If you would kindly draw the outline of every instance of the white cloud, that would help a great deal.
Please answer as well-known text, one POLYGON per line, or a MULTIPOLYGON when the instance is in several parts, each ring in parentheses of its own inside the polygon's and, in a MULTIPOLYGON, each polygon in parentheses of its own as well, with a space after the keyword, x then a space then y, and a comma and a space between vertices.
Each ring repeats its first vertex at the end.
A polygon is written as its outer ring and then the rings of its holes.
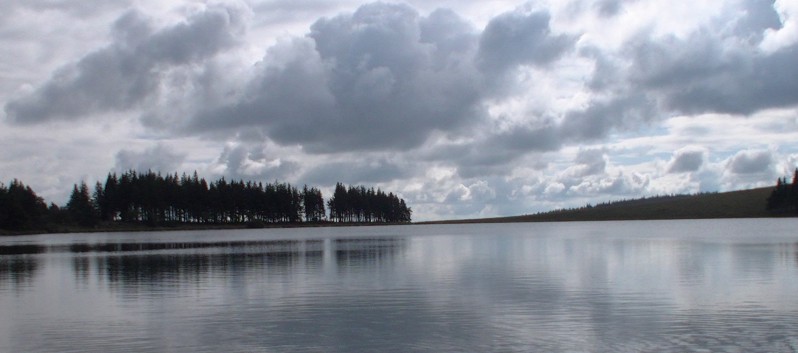
POLYGON ((760 46, 766 53, 771 53, 796 44, 798 41, 798 6, 794 1, 786 0, 775 0, 774 7, 778 12, 782 24, 782 28, 769 28, 764 33, 764 38, 760 46))
POLYGON ((258 144, 251 145, 247 144, 227 143, 218 158, 209 168, 215 174, 226 176, 236 179, 245 180, 284 180, 298 169, 298 163, 292 160, 287 156, 274 156, 270 155, 269 147, 258 144))
POLYGON ((73 182, 98 179, 113 168, 169 169, 235 178, 329 185, 337 182, 374 184, 405 196, 419 219, 519 214, 652 194, 729 190, 769 184, 794 169, 798 153, 798 105, 796 4, 788 1, 722 0, 705 1, 587 1, 523 3, 510 1, 468 2, 445 0, 402 4, 308 1, 247 2, 220 0, 211 5, 189 1, 85 2, 11 1, 0 4, 0 48, 14 55, 0 57, 0 100, 4 115, 0 121, 0 178, 19 178, 58 203, 73 182))
POLYGON ((557 182, 553 182, 546 186, 544 190, 544 194, 549 195, 556 195, 562 193, 566 188, 564 184, 557 182))

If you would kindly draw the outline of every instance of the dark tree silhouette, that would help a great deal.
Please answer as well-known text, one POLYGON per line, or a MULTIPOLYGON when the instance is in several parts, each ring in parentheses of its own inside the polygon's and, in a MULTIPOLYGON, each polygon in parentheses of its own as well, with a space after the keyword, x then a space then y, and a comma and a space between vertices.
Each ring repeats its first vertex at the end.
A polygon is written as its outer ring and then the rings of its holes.
POLYGON ((0 183, 0 229, 17 230, 17 231, 35 229, 42 227, 44 222, 47 211, 47 207, 42 198, 38 197, 34 191, 29 187, 24 185, 21 181, 14 179, 7 188, 0 183))
POLYGON ((310 188, 305 196, 288 183, 267 184, 221 179, 209 183, 198 176, 196 172, 192 176, 171 174, 165 176, 151 171, 144 173, 129 171, 118 177, 114 174, 109 174, 104 185, 99 185, 95 188, 94 202, 101 218, 106 221, 140 222, 150 224, 179 223, 209 223, 224 224, 253 222, 278 223, 299 222, 303 220, 303 203, 305 199, 316 203, 309 208, 314 219, 322 220, 324 211, 319 189, 310 188))
POLYGON ((767 200, 767 209, 776 212, 794 212, 798 213, 798 168, 796 168, 793 175, 792 182, 788 183, 786 178, 778 178, 776 185, 767 200))
POLYGON ((83 182, 79 185, 74 185, 69 201, 66 206, 69 215, 72 221, 80 226, 89 227, 96 225, 99 219, 95 211, 94 205, 91 198, 87 184, 83 182))
MULTIPOLYGON (((30 188, 15 179, 7 188, 0 183, 0 229, 19 230, 45 228, 45 223, 93 227, 102 222, 106 224, 116 222, 152 225, 187 224, 241 224, 321 222, 326 220, 325 202, 321 190, 305 185, 301 191, 287 183, 257 183, 249 181, 220 179, 209 183, 195 172, 192 176, 173 174, 164 175, 151 171, 141 173, 132 170, 119 175, 110 172, 103 183, 97 182, 92 193, 85 182, 74 185, 67 206, 60 208, 54 204, 48 209, 44 202, 30 188)), ((412 212, 405 202, 392 193, 387 194, 379 189, 349 186, 337 183, 333 197, 327 202, 331 221, 338 222, 389 223, 410 222, 412 212)))
POLYGON ((412 210, 406 206, 405 202, 392 193, 386 194, 381 190, 367 189, 363 186, 353 186, 345 187, 342 183, 337 183, 333 195, 328 202, 328 207, 330 214, 330 219, 336 222, 381 223, 406 223, 411 221, 412 210))
POLYGON ((790 203, 793 209, 797 212, 798 212, 798 167, 794 172, 792 180, 792 184, 790 186, 790 196, 789 194, 790 203))
POLYGON ((302 193, 302 201, 305 218, 306 221, 310 221, 317 222, 325 219, 325 209, 324 202, 321 191, 316 188, 312 188, 308 189, 308 185, 304 185, 302 193))

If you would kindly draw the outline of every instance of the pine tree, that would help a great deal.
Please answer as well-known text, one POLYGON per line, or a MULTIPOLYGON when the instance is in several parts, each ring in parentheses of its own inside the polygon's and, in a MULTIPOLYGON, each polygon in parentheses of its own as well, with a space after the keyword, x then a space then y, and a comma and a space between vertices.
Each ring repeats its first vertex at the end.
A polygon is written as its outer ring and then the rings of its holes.
POLYGON ((26 230, 41 229, 45 227, 44 218, 47 213, 47 207, 42 198, 38 197, 34 191, 29 187, 24 185, 21 181, 14 179, 11 184, 7 187, 0 185, 0 228, 11 230, 26 230))
POLYGON ((10 229, 10 222, 9 218, 10 208, 10 201, 8 195, 8 190, 3 183, 0 183, 0 229, 10 229))
POLYGON ((788 202, 798 214, 798 168, 796 168, 794 172, 793 178, 790 187, 789 200, 788 202))
POLYGON ((73 186, 73 190, 68 203, 67 208, 70 216, 74 222, 81 226, 88 227, 96 225, 98 218, 95 213, 95 209, 91 199, 88 186, 85 182, 80 182, 82 184, 73 186))

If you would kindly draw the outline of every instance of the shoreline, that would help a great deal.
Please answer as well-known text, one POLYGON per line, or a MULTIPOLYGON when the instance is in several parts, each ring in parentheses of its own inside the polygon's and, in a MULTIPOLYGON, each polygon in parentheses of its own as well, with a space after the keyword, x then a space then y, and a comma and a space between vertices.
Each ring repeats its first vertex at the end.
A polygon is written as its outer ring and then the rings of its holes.
POLYGON ((740 216, 698 217, 674 217, 670 218, 666 217, 656 218, 634 218, 628 217, 592 219, 572 218, 559 218, 543 219, 541 218, 525 219, 526 216, 515 216, 475 219, 442 220, 440 221, 425 221, 413 223, 413 225, 438 225, 461 224, 490 224, 513 223, 560 223, 583 222, 607 222, 630 221, 670 221, 683 220, 742 219, 771 219, 792 218, 795 216, 789 215, 774 215, 770 216, 740 216))
POLYGON ((593 206, 589 205, 581 208, 563 209, 533 214, 501 217, 417 222, 413 224, 477 224, 531 222, 568 222, 591 221, 634 221, 657 220, 712 219, 767 218, 778 218, 793 217, 797 214, 790 210, 767 211, 766 206, 773 187, 760 188, 719 193, 711 193, 688 195, 676 195, 627 200, 606 203, 593 206))
POLYGON ((534 214, 500 217, 461 219, 400 223, 337 222, 325 221, 290 223, 262 223, 258 222, 227 224, 168 224, 153 226, 137 223, 107 223, 91 228, 72 226, 14 232, 8 231, 0 231, 0 236, 72 233, 125 232, 256 229, 284 228, 358 227, 363 226, 416 225, 467 224, 514 223, 565 222, 667 220, 698 219, 780 218, 795 217, 796 213, 788 210, 768 211, 765 206, 774 187, 761 188, 718 193, 712 193, 689 195, 676 195, 619 201, 572 209, 564 209, 534 214))
POLYGON ((355 222, 303 222, 301 223, 287 223, 261 224, 253 225, 248 223, 234 224, 182 224, 150 226, 142 224, 108 224, 90 228, 76 226, 72 227, 18 231, 13 231, 0 230, 0 237, 9 237, 31 235, 60 234, 91 233, 140 232, 196 231, 213 230, 265 229, 313 228, 338 227, 388 226, 397 225, 408 225, 414 223, 377 223, 355 222))
POLYGON ((200 231, 224 230, 313 228, 362 227, 372 226, 427 225, 450 225, 520 223, 555 223, 633 221, 699 220, 706 219, 772 219, 793 218, 795 215, 778 214, 768 215, 701 217, 669 217, 647 218, 620 217, 614 218, 577 218, 573 217, 533 218, 539 215, 529 215, 487 218, 428 221, 405 223, 336 223, 322 224, 316 223, 310 224, 306 223, 290 224, 270 224, 263 226, 253 227, 245 224, 211 225, 148 226, 144 225, 121 225, 117 227, 76 228, 69 228, 46 230, 34 230, 15 232, 0 231, 0 237, 9 237, 39 235, 91 233, 117 233, 128 232, 132 233, 145 232, 200 231))

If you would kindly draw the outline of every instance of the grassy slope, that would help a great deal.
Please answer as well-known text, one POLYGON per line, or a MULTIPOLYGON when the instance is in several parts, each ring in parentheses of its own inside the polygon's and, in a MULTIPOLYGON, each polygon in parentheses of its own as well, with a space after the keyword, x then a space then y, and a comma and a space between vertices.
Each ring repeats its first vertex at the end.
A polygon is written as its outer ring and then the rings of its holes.
POLYGON ((555 211, 532 215, 479 219, 445 221, 429 223, 487 223, 512 222, 588 221, 617 220, 683 219, 771 217, 772 213, 766 211, 766 201, 773 187, 720 193, 691 195, 643 199, 617 202, 588 208, 555 211))

